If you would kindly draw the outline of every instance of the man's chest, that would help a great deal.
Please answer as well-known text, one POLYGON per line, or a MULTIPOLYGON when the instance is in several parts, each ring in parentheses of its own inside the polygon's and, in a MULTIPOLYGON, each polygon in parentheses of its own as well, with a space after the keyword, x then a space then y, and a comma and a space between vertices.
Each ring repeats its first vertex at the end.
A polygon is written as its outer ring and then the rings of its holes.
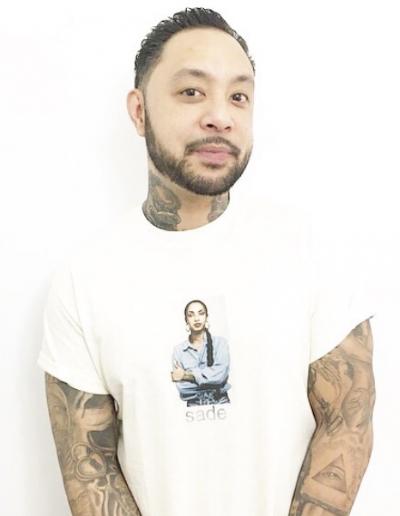
MULTIPOLYGON (((151 379, 162 390, 169 379, 174 346, 188 338, 188 330, 184 309, 190 301, 198 300, 206 305, 208 314, 207 320, 210 334, 222 336, 228 341, 232 375, 243 378, 269 372, 276 374, 277 368, 295 369, 307 362, 309 331, 309 291, 305 271, 293 256, 268 254, 257 249, 252 250, 226 246, 216 250, 181 249, 173 254, 158 252, 148 253, 131 263, 124 259, 118 268, 106 270, 98 283, 92 283, 86 303, 90 308, 91 329, 104 373, 110 381, 146 383, 151 379)), ((200 350, 188 350, 193 356, 193 364, 199 363, 200 350)))

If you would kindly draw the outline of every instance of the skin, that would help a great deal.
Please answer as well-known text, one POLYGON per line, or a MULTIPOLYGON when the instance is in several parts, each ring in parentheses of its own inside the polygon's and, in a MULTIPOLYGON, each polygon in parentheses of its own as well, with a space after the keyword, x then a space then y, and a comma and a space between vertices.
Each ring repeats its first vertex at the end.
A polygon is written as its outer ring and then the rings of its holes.
MULTIPOLYGON (((186 321, 189 327, 191 333, 189 338, 193 346, 198 348, 202 345, 207 319, 207 314, 203 305, 198 302, 193 302, 188 307, 186 314, 186 321), (201 326, 197 328, 196 324, 200 324, 201 326)), ((179 363, 175 360, 175 366, 171 374, 172 381, 176 382, 183 381, 188 381, 195 382, 195 376, 181 367, 179 363)))
POLYGON ((219 217, 229 205, 229 189, 244 171, 251 154, 253 142, 252 129, 254 86, 254 73, 249 59, 237 41, 221 30, 204 27, 184 30, 176 34, 165 44, 160 62, 155 66, 145 86, 132 90, 127 97, 128 111, 139 135, 146 138, 149 182, 148 195, 143 204, 143 213, 152 224, 165 230, 188 230, 207 224, 219 217), (224 164, 207 164, 195 151, 203 144, 223 144, 228 146, 232 153, 224 164))
POLYGON ((66 493, 73 516, 140 516, 140 512, 121 471, 117 456, 118 427, 113 398, 108 395, 98 395, 77 390, 47 373, 45 375, 47 400, 51 424, 66 493))
POLYGON ((309 445, 307 453, 299 475, 289 514, 289 516, 345 516, 349 515, 372 452, 373 438, 372 418, 375 399, 375 385, 372 365, 373 343, 369 321, 364 321, 354 329, 338 347, 310 365, 308 391, 308 395, 316 422, 316 429, 309 445))

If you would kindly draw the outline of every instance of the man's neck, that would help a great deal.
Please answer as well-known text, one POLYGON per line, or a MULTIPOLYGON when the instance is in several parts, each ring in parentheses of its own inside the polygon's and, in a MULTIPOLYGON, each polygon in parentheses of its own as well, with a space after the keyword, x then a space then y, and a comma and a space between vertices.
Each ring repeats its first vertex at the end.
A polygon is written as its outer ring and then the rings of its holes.
POLYGON ((149 186, 147 198, 142 205, 142 209, 144 214, 151 224, 162 229, 174 231, 193 229, 205 225, 219 217, 225 210, 229 203, 229 192, 215 196, 210 196, 195 194, 175 184, 167 177, 163 176, 156 171, 149 169, 149 186))

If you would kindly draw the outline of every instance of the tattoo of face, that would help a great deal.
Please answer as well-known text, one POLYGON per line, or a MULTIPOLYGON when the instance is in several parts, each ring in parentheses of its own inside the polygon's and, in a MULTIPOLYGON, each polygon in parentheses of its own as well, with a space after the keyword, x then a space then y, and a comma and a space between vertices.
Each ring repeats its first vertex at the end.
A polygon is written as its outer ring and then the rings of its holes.
POLYGON ((312 387, 308 393, 319 424, 325 427, 328 434, 334 435, 343 425, 349 430, 360 430, 365 433, 372 418, 372 414, 375 401, 375 387, 372 369, 372 339, 368 322, 364 321, 354 329, 341 345, 314 363, 310 367, 310 377, 312 381, 312 387))
POLYGON ((167 230, 177 230, 177 226, 181 221, 178 211, 181 207, 181 203, 178 196, 170 189, 165 186, 160 179, 151 171, 149 173, 149 191, 148 196, 142 207, 143 213, 150 222, 157 227, 167 230))

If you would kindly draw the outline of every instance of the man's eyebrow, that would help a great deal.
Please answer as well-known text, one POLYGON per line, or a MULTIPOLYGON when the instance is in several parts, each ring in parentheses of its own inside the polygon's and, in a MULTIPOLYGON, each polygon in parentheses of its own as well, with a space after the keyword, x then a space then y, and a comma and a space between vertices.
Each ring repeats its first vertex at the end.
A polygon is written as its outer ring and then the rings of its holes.
MULTIPOLYGON (((194 77, 199 78, 205 79, 211 81, 215 81, 215 79, 212 75, 208 73, 203 70, 194 68, 182 68, 173 75, 171 79, 176 80, 187 75, 194 77)), ((245 74, 240 74, 233 78, 230 82, 231 83, 243 82, 247 82, 254 85, 254 79, 251 75, 245 74)))

